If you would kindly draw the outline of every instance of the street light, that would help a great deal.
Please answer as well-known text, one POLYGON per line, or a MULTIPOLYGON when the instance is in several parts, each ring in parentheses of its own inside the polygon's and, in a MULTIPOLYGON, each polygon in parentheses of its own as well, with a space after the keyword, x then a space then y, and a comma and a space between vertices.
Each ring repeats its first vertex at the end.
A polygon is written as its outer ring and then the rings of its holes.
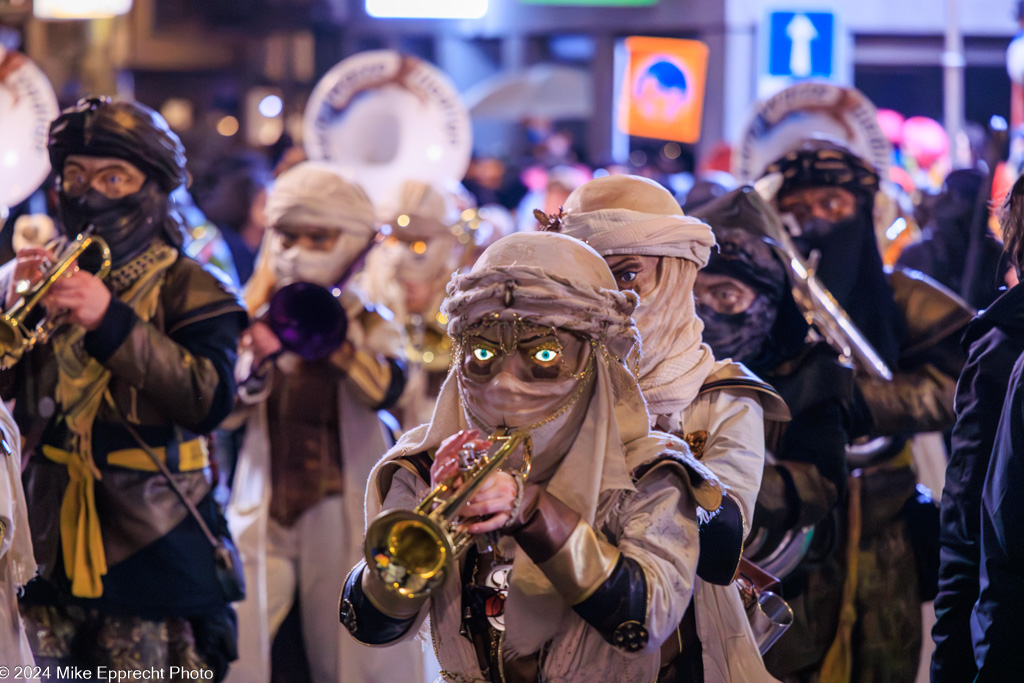
POLYGON ((92 19, 107 18, 127 13, 131 8, 133 0, 34 0, 33 7, 34 16, 41 19, 92 19))

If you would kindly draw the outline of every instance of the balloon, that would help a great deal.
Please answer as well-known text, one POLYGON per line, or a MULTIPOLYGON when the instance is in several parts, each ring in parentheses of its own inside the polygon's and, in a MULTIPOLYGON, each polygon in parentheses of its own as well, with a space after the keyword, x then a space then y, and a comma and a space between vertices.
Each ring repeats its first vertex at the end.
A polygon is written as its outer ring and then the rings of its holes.
POLYGON ((920 168, 925 169, 929 168, 949 150, 949 141, 943 126, 933 119, 926 117, 917 116, 906 119, 903 128, 903 148, 917 163, 920 168))
POLYGON ((1008 76, 1015 84, 1024 85, 1024 33, 1020 33, 1014 38, 1009 45, 1007 51, 1006 63, 1008 76))
POLYGON ((891 166, 889 172, 889 179, 893 182, 901 186, 904 191, 909 194, 913 193, 915 189, 915 184, 909 173, 903 168, 899 166, 891 166))
POLYGON ((904 116, 895 110, 889 109, 879 109, 877 115, 879 124, 888 140, 894 145, 899 145, 903 140, 903 127, 905 120, 904 116))

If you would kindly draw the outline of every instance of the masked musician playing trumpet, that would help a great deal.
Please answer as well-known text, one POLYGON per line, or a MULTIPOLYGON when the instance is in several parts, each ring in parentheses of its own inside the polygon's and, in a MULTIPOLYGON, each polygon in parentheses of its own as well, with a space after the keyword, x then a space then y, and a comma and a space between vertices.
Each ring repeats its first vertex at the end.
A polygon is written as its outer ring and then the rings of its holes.
POLYGON ((653 681, 658 675, 660 646, 673 632, 691 597, 698 552, 696 505, 715 510, 722 497, 716 478, 693 459, 683 441, 651 435, 644 402, 624 360, 637 340, 632 318, 636 295, 617 291, 612 275, 599 255, 585 244, 560 234, 526 233, 503 238, 487 249, 469 274, 452 278, 444 308, 455 345, 453 364, 430 423, 408 432, 374 469, 367 495, 367 518, 372 520, 380 511, 412 509, 432 484, 479 487, 461 510, 460 527, 471 534, 486 534, 459 559, 446 564, 439 584, 425 595, 393 580, 403 574, 415 582, 427 575, 411 564, 430 556, 435 546, 403 531, 401 522, 375 541, 380 519, 368 526, 370 566, 360 562, 349 575, 342 595, 341 620, 358 641, 381 645, 412 636, 427 614, 445 681, 653 681), (486 445, 479 437, 511 430, 513 438, 528 435, 482 483, 456 471, 455 461, 486 445), (388 561, 408 549, 409 565, 388 561))
MULTIPOLYGON (((256 270, 246 290, 247 305, 259 319, 245 332, 239 374, 257 379, 243 382, 239 391, 247 423, 228 514, 244 557, 249 597, 239 605, 240 659, 230 679, 248 683, 270 680, 270 644, 298 594, 302 619, 302 632, 312 678, 315 682, 393 680, 387 664, 397 662, 413 681, 422 657, 418 647, 404 654, 372 652, 355 646, 338 625, 335 613, 338 588, 337 567, 352 565, 359 556, 364 488, 369 470, 391 442, 375 412, 394 403, 405 384, 401 360, 404 338, 400 327, 372 306, 346 278, 372 243, 378 227, 373 206, 364 191, 325 165, 305 161, 282 174, 269 192, 266 207, 268 228, 256 270), (337 313, 348 324, 335 348, 279 354, 289 333, 278 327, 277 306, 285 296, 284 308, 303 337, 301 319, 313 303, 293 291, 298 282, 340 291, 337 313), (269 300, 271 310, 266 323, 259 312, 269 300)), ((309 339, 298 339, 298 346, 308 346, 309 339)), ((323 320, 306 321, 316 329, 323 320)))
MULTIPOLYGON (((21 604, 38 664, 123 669, 176 666, 221 679, 234 653, 234 615, 217 576, 214 548, 199 521, 216 534, 223 525, 212 494, 207 448, 200 435, 210 431, 230 412, 234 395, 233 368, 238 337, 247 320, 239 301, 219 280, 181 252, 181 226, 168 211, 168 194, 186 181, 184 149, 158 113, 138 104, 90 98, 63 112, 50 127, 49 156, 58 177, 57 192, 61 223, 68 236, 87 231, 108 243, 112 268, 104 281, 83 269, 56 280, 43 301, 50 314, 69 324, 59 326, 49 342, 24 351, 18 364, 0 374, 3 399, 15 399, 14 411, 29 454, 24 481, 39 578, 28 585, 21 604)), ((13 283, 23 278, 38 279, 42 253, 27 249, 3 275, 8 307, 20 297, 13 283)), ((22 349, 7 345, 8 358, 22 349)))

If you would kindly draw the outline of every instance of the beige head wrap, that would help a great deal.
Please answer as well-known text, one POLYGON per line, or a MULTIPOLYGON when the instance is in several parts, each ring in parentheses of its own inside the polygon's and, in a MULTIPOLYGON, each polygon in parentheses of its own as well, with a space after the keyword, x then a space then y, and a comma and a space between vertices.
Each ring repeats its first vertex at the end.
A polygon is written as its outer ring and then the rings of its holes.
POLYGON ((330 253, 303 252, 297 245, 285 250, 281 236, 270 228, 264 234, 253 276, 246 285, 244 298, 251 314, 267 301, 280 282, 277 273, 290 269, 297 276, 318 270, 322 277, 295 277, 325 286, 335 284, 327 281, 339 275, 367 245, 377 231, 378 225, 372 202, 360 186, 345 179, 330 164, 306 161, 293 166, 277 179, 268 193, 265 210, 268 227, 283 226, 310 226, 338 230, 341 234, 330 253))
POLYGON ((361 187, 344 179, 332 166, 319 162, 302 162, 282 174, 275 182, 267 198, 265 211, 268 226, 285 225, 309 225, 336 229, 370 239, 377 230, 377 220, 372 202, 361 187))
MULTIPOLYGON (((476 324, 495 315, 571 331, 593 342, 595 363, 593 386, 581 425, 566 454, 547 454, 560 460, 552 467, 540 467, 552 473, 545 481, 529 478, 578 511, 588 522, 594 522, 599 497, 604 490, 633 489, 631 470, 665 448, 665 442, 650 437, 647 413, 641 395, 623 360, 635 342, 635 329, 630 318, 637 301, 633 292, 617 292, 611 272, 597 253, 579 241, 554 233, 518 233, 500 240, 487 249, 469 274, 453 276, 443 309, 449 317, 449 330, 456 341, 476 324)), ((563 627, 571 611, 526 553, 517 553, 506 608, 506 652, 533 653, 563 627)), ((386 491, 380 489, 380 472, 393 459, 432 448, 470 423, 459 397, 460 363, 456 357, 440 394, 430 423, 409 431, 376 467, 367 494, 367 520, 378 514, 386 491)), ((450 580, 434 602, 432 616, 436 624, 460 619, 460 581, 450 580)), ((459 656, 472 657, 472 644, 447 641, 447 647, 469 650, 459 656)))
POLYGON ((691 403, 713 367, 714 358, 710 348, 701 339, 703 324, 696 315, 692 294, 697 271, 706 265, 715 241, 711 227, 696 218, 686 216, 671 194, 655 182, 636 176, 609 176, 591 181, 572 193, 566 203, 561 232, 585 241, 603 256, 630 254, 646 256, 671 257, 662 261, 658 284, 641 302, 636 314, 636 322, 641 334, 640 384, 652 415, 670 414, 683 409, 691 403))

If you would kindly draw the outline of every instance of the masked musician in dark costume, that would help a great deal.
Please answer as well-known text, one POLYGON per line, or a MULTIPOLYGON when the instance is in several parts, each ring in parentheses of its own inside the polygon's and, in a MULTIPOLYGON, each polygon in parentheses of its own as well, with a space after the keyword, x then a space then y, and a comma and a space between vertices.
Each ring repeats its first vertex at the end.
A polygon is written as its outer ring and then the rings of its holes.
POLYGON ((855 487, 862 490, 859 496, 851 488, 850 515, 852 521, 848 541, 861 549, 846 575, 857 580, 856 588, 851 586, 837 637, 835 667, 858 681, 912 681, 917 671, 921 638, 920 601, 934 597, 937 562, 937 515, 933 503, 918 500, 909 439, 914 433, 945 430, 954 423, 953 392, 964 359, 958 341, 973 312, 963 302, 920 272, 898 270, 884 272, 873 229, 872 212, 879 176, 861 159, 829 141, 809 142, 768 166, 767 173, 777 173, 781 183, 774 200, 780 213, 791 214, 797 225, 792 240, 804 258, 819 251, 818 276, 891 371, 892 380, 858 367, 852 434, 886 437, 887 441, 858 458, 852 451, 850 465, 859 469, 855 487))
POLYGON ((764 565, 781 576, 783 595, 794 611, 794 624, 764 656, 770 673, 784 681, 814 681, 835 634, 842 594, 843 564, 838 542, 842 515, 836 505, 843 497, 847 480, 846 455, 853 390, 853 371, 826 342, 807 341, 808 325, 790 293, 789 279, 782 263, 760 234, 736 225, 732 215, 718 216, 715 206, 732 201, 726 198, 706 207, 702 217, 713 225, 720 250, 698 274, 694 290, 697 313, 704 322, 704 338, 718 356, 738 360, 777 389, 792 413, 791 422, 774 424, 766 433, 766 463, 745 552, 756 561, 774 558, 764 565), (779 550, 786 543, 807 544, 806 555, 794 554, 788 560, 779 550))
POLYGON ((367 494, 368 520, 382 509, 410 509, 432 484, 457 474, 455 454, 480 445, 476 438, 504 427, 529 434, 530 446, 513 451, 461 510, 469 533, 496 532, 488 544, 482 537, 429 596, 407 597, 388 589, 381 575, 398 576, 402 570, 370 553, 371 566, 361 563, 350 573, 342 596, 341 619, 358 641, 382 645, 413 634, 429 611, 432 637, 445 680, 475 683, 557 681, 654 681, 658 676, 661 644, 673 634, 690 599, 698 555, 696 505, 716 510, 722 497, 714 475, 694 460, 683 441, 650 432, 644 401, 624 362, 637 337, 631 317, 637 298, 632 292, 619 292, 603 259, 584 243, 558 234, 524 233, 503 238, 488 248, 469 274, 453 277, 444 307, 455 344, 455 360, 430 423, 409 431, 375 468, 367 494))
MULTIPOLYGON (((66 321, 49 344, 30 349, 13 369, 3 372, 3 398, 16 400, 14 413, 26 440, 25 488, 40 577, 27 587, 22 605, 34 651, 40 664, 66 664, 124 670, 174 666, 222 678, 235 650, 234 615, 218 577, 212 541, 167 479, 169 474, 214 536, 226 531, 212 494, 208 452, 202 434, 209 432, 230 412, 234 399, 233 365, 239 335, 247 317, 237 297, 219 279, 182 253, 180 225, 168 211, 168 194, 186 181, 184 148, 159 115, 139 104, 91 98, 66 111, 50 125, 49 154, 58 178, 59 219, 69 237, 87 230, 109 242, 113 269, 104 281, 82 269, 56 282, 44 302, 51 315, 66 311, 66 321)), ((25 250, 5 273, 4 284, 39 276, 41 250, 25 250)), ((10 286, 8 304, 18 297, 10 286)))

